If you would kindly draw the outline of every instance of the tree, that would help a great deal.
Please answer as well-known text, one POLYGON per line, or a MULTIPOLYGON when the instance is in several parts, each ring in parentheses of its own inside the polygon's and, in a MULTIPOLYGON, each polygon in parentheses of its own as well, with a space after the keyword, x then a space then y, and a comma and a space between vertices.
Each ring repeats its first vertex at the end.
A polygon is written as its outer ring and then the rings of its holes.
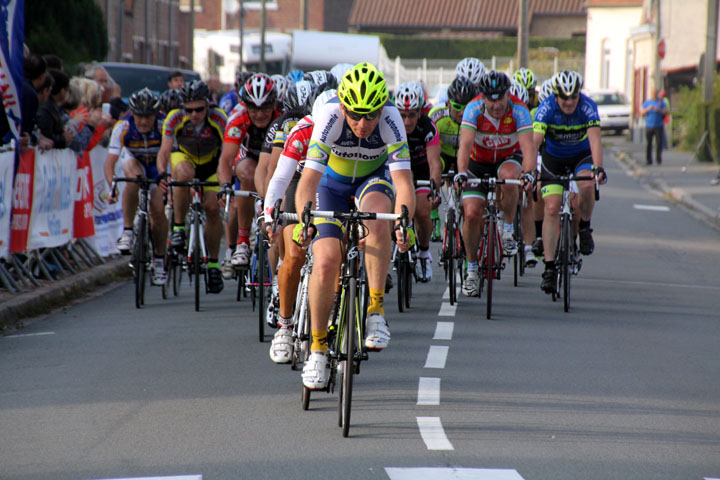
POLYGON ((58 55, 67 64, 74 64, 96 60, 104 60, 108 50, 108 36, 102 11, 94 0, 30 0, 25 3, 25 29, 26 43, 34 53, 58 55))

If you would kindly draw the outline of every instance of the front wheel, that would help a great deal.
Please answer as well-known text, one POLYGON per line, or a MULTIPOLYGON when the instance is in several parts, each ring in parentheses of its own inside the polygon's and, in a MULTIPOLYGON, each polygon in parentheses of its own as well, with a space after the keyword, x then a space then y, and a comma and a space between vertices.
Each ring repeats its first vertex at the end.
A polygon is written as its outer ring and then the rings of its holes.
POLYGON ((487 228, 487 246, 484 265, 487 278, 486 305, 486 318, 491 319, 492 309, 493 281, 496 274, 495 269, 495 265, 496 261, 499 261, 496 254, 496 245, 498 233, 495 218, 489 216, 487 228))
POLYGON ((135 272, 135 307, 140 309, 144 302, 145 281, 147 261, 145 249, 145 232, 147 219, 143 216, 139 216, 136 220, 135 244, 133 250, 133 265, 135 272))
POLYGON ((561 280, 563 287, 564 311, 568 313, 570 305, 570 298, 572 267, 571 261, 572 235, 572 223, 568 214, 563 217, 561 232, 562 230, 561 245, 562 258, 561 267, 561 280))
POLYGON ((407 264, 401 253, 397 251, 396 256, 397 284, 397 295, 399 313, 405 311, 405 292, 407 287, 406 283, 406 276, 407 264))
POLYGON ((343 341, 343 355, 344 359, 341 362, 343 374, 341 385, 341 415, 342 431, 343 437, 347 437, 349 434, 351 412, 353 379, 355 371, 354 360, 355 358, 357 325, 356 298, 357 294, 356 287, 356 279, 352 277, 349 281, 345 298, 346 304, 344 310, 346 314, 344 333, 345 337, 343 341))

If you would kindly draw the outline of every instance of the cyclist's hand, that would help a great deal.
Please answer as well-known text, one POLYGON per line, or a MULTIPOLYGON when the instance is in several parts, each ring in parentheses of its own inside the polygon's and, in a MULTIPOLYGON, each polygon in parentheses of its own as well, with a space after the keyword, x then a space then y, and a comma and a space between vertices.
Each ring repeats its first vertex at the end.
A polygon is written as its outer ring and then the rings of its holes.
POLYGON ((468 175, 464 172, 460 172, 455 175, 453 179, 454 184, 457 189, 461 189, 465 187, 467 183, 468 175))
POLYGON ((283 226, 279 222, 276 226, 275 232, 272 231, 272 222, 266 219, 264 224, 262 225, 265 230, 265 235, 271 245, 275 244, 282 235, 283 226))
POLYGON ((532 172, 523 172, 520 179, 523 181, 523 189, 527 192, 531 191, 534 186, 535 182, 535 177, 532 172))
POLYGON ((226 198, 228 194, 232 195, 233 188, 231 183, 225 183, 217 193, 217 198, 220 208, 223 209, 225 208, 226 198))
POLYGON ((308 248, 312 240, 317 234, 317 229, 314 224, 310 223, 307 229, 307 235, 305 235, 303 223, 299 223, 294 226, 292 238, 295 243, 304 249, 308 248))
POLYGON ((255 213, 257 217, 263 216, 263 200, 264 199, 260 198, 255 201, 255 213))
POLYGON ((594 167, 593 171, 595 175, 598 179, 599 184, 603 185, 607 183, 608 178, 606 173, 603 167, 594 167))
POLYGON ((167 193, 169 187, 168 182, 169 182, 170 174, 166 172, 163 173, 158 176, 158 186, 163 194, 167 193))

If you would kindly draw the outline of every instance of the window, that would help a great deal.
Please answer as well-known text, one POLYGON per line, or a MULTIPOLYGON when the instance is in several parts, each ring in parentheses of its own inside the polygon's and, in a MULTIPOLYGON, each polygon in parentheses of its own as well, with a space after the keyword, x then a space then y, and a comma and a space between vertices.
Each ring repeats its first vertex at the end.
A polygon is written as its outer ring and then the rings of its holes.
MULTIPOLYGON (((179 0, 179 7, 180 11, 185 12, 189 12, 191 7, 191 0, 179 0)), ((202 6, 202 0, 194 0, 194 9, 195 13, 203 11, 202 6)))

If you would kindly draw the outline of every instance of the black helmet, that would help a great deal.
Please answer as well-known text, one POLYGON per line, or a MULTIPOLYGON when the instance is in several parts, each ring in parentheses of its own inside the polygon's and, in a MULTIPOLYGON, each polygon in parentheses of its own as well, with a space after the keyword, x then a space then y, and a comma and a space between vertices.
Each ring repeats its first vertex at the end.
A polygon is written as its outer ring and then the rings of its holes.
POLYGON ((447 96, 449 100, 466 106, 477 94, 476 87, 470 79, 464 76, 457 76, 450 84, 447 90, 447 96))
POLYGON ((207 84, 200 80, 195 80, 186 84, 182 89, 181 94, 183 102, 184 103, 201 100, 207 101, 210 95, 210 90, 207 84))
POLYGON ((247 80, 254 75, 254 72, 248 71, 242 71, 237 74, 235 84, 235 89, 239 95, 247 80))
POLYGON ((182 107, 183 102, 181 94, 181 90, 177 89, 169 89, 160 94, 160 109, 166 113, 174 109, 177 109, 182 107))
POLYGON ((328 71, 322 70, 315 70, 304 74, 303 80, 309 81, 315 85, 319 85, 327 83, 333 88, 337 88, 338 81, 332 73, 328 71))
POLYGON ((489 71, 481 78, 479 88, 480 92, 484 95, 484 97, 490 100, 497 100, 504 96, 504 95, 509 89, 511 85, 510 78, 505 73, 493 70, 489 71))
POLYGON ((144 89, 134 92, 129 98, 129 107, 132 113, 140 115, 154 115, 158 113, 159 107, 159 96, 155 93, 146 87, 144 89))
POLYGON ((302 80, 289 86, 283 101, 283 107, 286 112, 297 111, 301 111, 305 116, 312 106, 312 102, 308 107, 308 100, 312 95, 314 87, 310 81, 302 80))

